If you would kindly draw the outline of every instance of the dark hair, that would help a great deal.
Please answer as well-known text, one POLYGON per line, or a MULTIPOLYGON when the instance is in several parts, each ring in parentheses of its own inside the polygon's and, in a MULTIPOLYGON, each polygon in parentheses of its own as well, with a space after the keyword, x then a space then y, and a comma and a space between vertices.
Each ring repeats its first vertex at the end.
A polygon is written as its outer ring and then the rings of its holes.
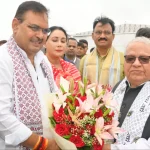
POLYGON ((115 30, 115 25, 114 21, 106 17, 105 17, 101 16, 103 17, 98 17, 94 20, 93 25, 93 31, 94 29, 97 24, 97 23, 101 23, 103 24, 101 25, 110 24, 112 29, 112 34, 115 30))
POLYGON ((0 45, 4 44, 8 41, 5 40, 1 40, 0 43, 0 45))
POLYGON ((81 39, 78 41, 84 43, 88 45, 88 44, 87 40, 83 39, 81 39))
POLYGON ((48 29, 50 29, 50 33, 47 38, 47 41, 52 32, 56 30, 60 30, 61 31, 65 34, 67 40, 68 36, 67 33, 65 29, 59 26, 53 26, 48 29))
POLYGON ((92 47, 90 50, 91 53, 93 51, 95 47, 92 47))
POLYGON ((73 40, 77 42, 78 41, 74 38, 68 38, 68 42, 69 40, 73 40))
POLYGON ((136 36, 134 37, 142 37, 143 36, 147 38, 150 38, 150 28, 146 27, 147 28, 141 28, 136 32, 136 36))
POLYGON ((16 18, 20 20, 21 21, 23 21, 24 14, 28 11, 32 11, 36 13, 45 13, 48 17, 48 10, 44 5, 39 2, 35 1, 26 1, 21 4, 19 6, 16 12, 15 17, 16 18))
POLYGON ((83 48, 85 48, 83 42, 78 42, 78 45, 76 46, 79 46, 83 48))

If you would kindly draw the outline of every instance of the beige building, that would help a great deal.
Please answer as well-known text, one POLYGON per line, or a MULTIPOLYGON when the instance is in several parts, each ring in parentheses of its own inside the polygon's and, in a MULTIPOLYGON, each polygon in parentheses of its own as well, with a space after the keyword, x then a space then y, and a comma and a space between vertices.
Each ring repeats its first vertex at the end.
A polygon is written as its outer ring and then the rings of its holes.
MULTIPOLYGON (((124 52, 126 46, 128 42, 132 40, 135 36, 136 31, 140 28, 143 27, 150 27, 150 25, 146 25, 134 24, 122 24, 124 25, 120 25, 116 26, 116 29, 114 33, 115 33, 115 38, 113 42, 114 47, 118 50, 124 52)), ((77 39, 78 40, 82 39, 86 39, 88 41, 89 45, 88 53, 91 48, 95 46, 94 41, 93 41, 91 36, 92 32, 93 31, 89 31, 87 32, 77 33, 71 36, 77 39)))

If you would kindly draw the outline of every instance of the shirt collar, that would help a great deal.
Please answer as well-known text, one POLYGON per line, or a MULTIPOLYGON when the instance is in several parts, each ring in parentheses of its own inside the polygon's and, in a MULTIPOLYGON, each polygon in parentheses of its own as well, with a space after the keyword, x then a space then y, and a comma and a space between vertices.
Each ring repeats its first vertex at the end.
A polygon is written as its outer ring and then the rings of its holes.
MULTIPOLYGON (((41 51, 37 52, 34 58, 34 62, 36 65, 40 65, 45 56, 43 52, 40 50, 41 51)), ((25 59, 27 62, 31 62, 26 53, 26 52, 17 45, 18 50, 22 53, 22 55, 25 59)))
POLYGON ((77 58, 75 57, 73 61, 75 63, 77 58))
POLYGON ((76 55, 74 59, 75 60, 72 60, 68 59, 66 55, 65 54, 64 60, 65 60, 74 64, 75 64, 77 57, 76 59, 76 55))
MULTIPOLYGON (((126 77, 126 81, 125 81, 127 86, 130 88, 131 88, 131 85, 127 78, 126 77)), ((144 85, 147 81, 143 83, 136 87, 136 88, 144 85)))
POLYGON ((97 48, 96 51, 98 56, 102 58, 105 58, 108 54, 111 48, 110 47, 107 51, 107 52, 105 55, 101 55, 99 54, 97 48))

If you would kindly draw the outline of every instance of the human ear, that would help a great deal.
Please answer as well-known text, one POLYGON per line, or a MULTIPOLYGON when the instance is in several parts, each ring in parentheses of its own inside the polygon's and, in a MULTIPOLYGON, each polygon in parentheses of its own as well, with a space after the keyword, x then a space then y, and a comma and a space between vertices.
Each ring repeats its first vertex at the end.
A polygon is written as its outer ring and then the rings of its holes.
POLYGON ((20 23, 18 19, 16 18, 14 18, 12 22, 12 24, 13 34, 14 32, 15 34, 18 29, 18 27, 20 23))

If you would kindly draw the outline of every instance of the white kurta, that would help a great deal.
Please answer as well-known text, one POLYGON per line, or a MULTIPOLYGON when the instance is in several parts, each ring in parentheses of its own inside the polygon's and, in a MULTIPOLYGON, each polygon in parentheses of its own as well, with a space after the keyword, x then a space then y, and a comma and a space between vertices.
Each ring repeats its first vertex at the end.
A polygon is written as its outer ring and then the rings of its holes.
MULTIPOLYGON (((5 44, 1 46, 0 47, 0 149, 15 149, 15 150, 19 149, 19 146, 16 146, 26 140, 32 133, 32 131, 22 123, 14 116, 13 111, 13 107, 14 105, 12 100, 13 96, 12 90, 13 76, 13 65, 12 60, 6 48, 6 44, 5 44)), ((45 55, 41 51, 36 54, 34 62, 35 64, 35 69, 33 66, 24 51, 22 51, 23 55, 24 56, 27 63, 27 66, 30 72, 33 81, 37 91, 40 101, 42 110, 43 110, 42 118, 43 128, 43 135, 47 137, 51 136, 48 128, 49 126, 48 116, 46 112, 45 104, 43 102, 43 98, 45 94, 50 93, 50 89, 48 80, 46 79, 44 75, 41 67, 40 64, 43 59, 43 57, 49 66, 52 73, 52 78, 54 83, 52 68, 48 60, 45 55), (47 122, 44 121, 47 120, 47 122)), ((57 91, 57 87, 55 83, 54 86, 55 91, 57 91)))

